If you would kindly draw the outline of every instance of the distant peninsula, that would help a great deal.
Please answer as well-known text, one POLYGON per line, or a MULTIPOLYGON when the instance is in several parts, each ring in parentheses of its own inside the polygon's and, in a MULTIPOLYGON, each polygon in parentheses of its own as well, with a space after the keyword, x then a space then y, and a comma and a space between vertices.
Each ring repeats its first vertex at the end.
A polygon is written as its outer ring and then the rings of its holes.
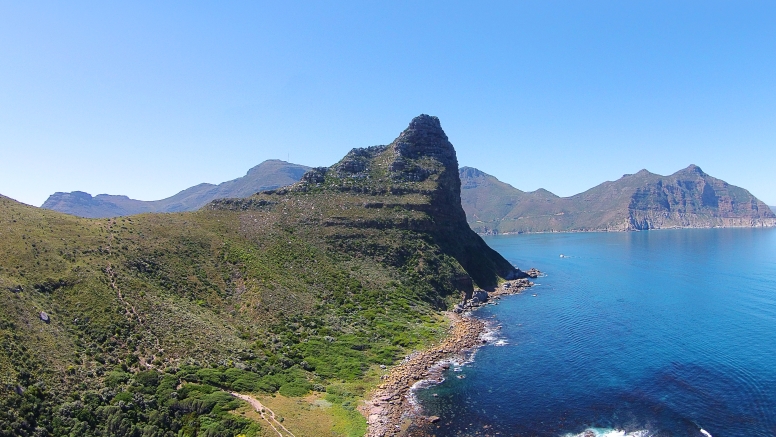
POLYGON ((634 174, 626 174, 616 181, 608 181, 574 196, 560 197, 544 189, 528 192, 521 191, 475 168, 463 167, 459 170, 462 186, 462 204, 471 228, 481 234, 495 234, 590 231, 628 231, 673 228, 751 227, 776 226, 776 215, 773 210, 746 190, 706 174, 697 165, 692 165, 666 177, 642 170, 634 174))
POLYGON ((79 191, 54 193, 43 203, 42 208, 87 218, 108 218, 152 212, 175 212, 194 211, 214 200, 224 198, 246 198, 258 192, 290 185, 299 181, 304 173, 310 170, 310 167, 274 159, 263 162, 249 170, 245 176, 216 185, 207 183, 202 183, 186 189, 168 198, 152 201, 135 200, 123 195, 100 194, 94 197, 88 193, 79 191))

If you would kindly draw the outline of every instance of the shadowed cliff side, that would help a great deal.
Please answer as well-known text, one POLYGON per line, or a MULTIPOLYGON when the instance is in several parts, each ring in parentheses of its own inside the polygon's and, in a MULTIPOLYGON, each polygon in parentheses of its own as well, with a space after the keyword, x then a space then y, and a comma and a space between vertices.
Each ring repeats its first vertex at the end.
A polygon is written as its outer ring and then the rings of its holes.
POLYGON ((776 226, 776 216, 770 208, 746 190, 706 174, 698 166, 692 165, 666 177, 642 170, 634 174, 627 174, 615 181, 605 182, 580 194, 562 198, 542 189, 531 192, 523 192, 479 170, 463 167, 460 172, 464 185, 462 201, 470 225, 475 231, 486 234, 501 233, 585 231, 625 231, 672 228, 749 227, 776 226))
POLYGON ((183 429, 197 429, 196 435, 260 435, 255 422, 227 412, 240 405, 227 391, 303 396, 312 390, 333 395, 331 414, 361 430, 367 423, 352 407, 365 392, 369 374, 444 336, 447 324, 437 310, 449 308, 476 285, 489 288, 520 273, 468 228, 461 205, 456 154, 435 117, 420 116, 390 145, 353 150, 335 166, 311 170, 296 185, 239 199, 220 199, 197 211, 91 220, 22 204, 0 196, 0 416, 0 436, 65 435, 103 436, 132 435, 176 435, 183 429))
MULTIPOLYGON (((512 279, 522 274, 482 240, 467 224, 466 215, 461 205, 461 184, 455 150, 442 128, 438 118, 423 114, 413 119, 408 127, 389 145, 353 149, 338 163, 328 168, 316 168, 303 176, 302 181, 288 188, 257 195, 244 201, 226 200, 213 202, 211 208, 247 208, 257 204, 283 202, 314 194, 318 196, 335 195, 339 206, 323 206, 322 225, 337 230, 332 238, 346 245, 351 244, 347 239, 364 240, 365 234, 354 235, 354 230, 364 233, 368 230, 418 232, 418 237, 438 246, 442 255, 454 258, 464 270, 455 273, 457 288, 471 293, 473 282, 482 288, 492 289, 501 278, 512 279)), ((395 261, 399 263, 406 261, 399 256, 395 261)))

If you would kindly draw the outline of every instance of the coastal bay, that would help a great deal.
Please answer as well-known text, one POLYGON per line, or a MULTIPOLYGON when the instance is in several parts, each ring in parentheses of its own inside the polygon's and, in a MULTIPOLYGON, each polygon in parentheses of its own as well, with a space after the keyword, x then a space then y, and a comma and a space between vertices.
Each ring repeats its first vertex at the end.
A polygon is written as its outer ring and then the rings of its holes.
POLYGON ((502 325, 497 338, 478 349, 475 359, 455 372, 447 371, 444 383, 416 392, 424 413, 441 418, 427 433, 438 436, 475 435, 600 436, 606 435, 771 436, 776 419, 776 346, 772 341, 776 320, 776 234, 773 229, 709 229, 614 233, 546 234, 487 237, 486 242, 515 264, 540 266, 546 273, 528 293, 503 298, 498 306, 487 306, 474 312, 475 317, 502 325))

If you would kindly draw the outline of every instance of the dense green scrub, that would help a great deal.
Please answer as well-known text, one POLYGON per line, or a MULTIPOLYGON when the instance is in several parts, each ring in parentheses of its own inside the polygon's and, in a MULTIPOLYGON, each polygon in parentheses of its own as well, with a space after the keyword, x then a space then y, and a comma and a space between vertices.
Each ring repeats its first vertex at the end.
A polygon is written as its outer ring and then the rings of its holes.
POLYGON ((490 287, 515 270, 468 228, 460 202, 460 190, 455 153, 436 120, 426 116, 389 146, 355 150, 331 169, 315 169, 293 188, 259 194, 247 199, 217 201, 195 213, 149 214, 113 219, 83 219, 28 206, 0 197, 0 435, 230 435, 255 432, 258 427, 225 412, 237 404, 223 390, 303 395, 311 390, 328 393, 341 412, 356 414, 352 407, 362 392, 332 393, 339 384, 360 381, 372 366, 392 364, 406 352, 443 336, 445 324, 439 313, 472 289, 473 283, 490 287))
POLYGON ((239 406, 240 401, 210 384, 180 383, 196 374, 195 369, 185 369, 174 374, 143 371, 132 373, 111 370, 106 376, 104 389, 81 392, 72 392, 64 399, 48 396, 38 387, 31 387, 23 393, 3 398, 2 435, 48 434, 60 436, 152 436, 195 435, 214 436, 255 435, 261 430, 257 424, 228 412, 239 406))
MULTIPOLYGON (((157 374, 159 381, 187 381, 209 387, 246 392, 276 392, 291 396, 303 395, 313 389, 324 391, 331 381, 351 381, 362 377, 371 364, 390 364, 405 350, 441 336, 441 322, 433 310, 444 304, 434 288, 422 282, 423 275, 401 268, 393 269, 353 249, 353 242, 341 250, 342 242, 278 224, 273 211, 240 213, 212 211, 175 215, 153 215, 107 220, 80 219, 35 209, 2 198, 2 305, 0 309, 0 365, 3 371, 2 435, 67 435, 70 429, 80 435, 162 435, 167 431, 189 435, 230 435, 248 425, 222 412, 235 403, 211 394, 203 408, 178 408, 191 394, 151 390, 137 375, 157 374), (41 310, 48 315, 48 323, 40 319, 41 310), (258 217, 268 224, 257 229, 258 217)), ((412 240, 395 246, 429 262, 445 265, 429 244, 398 230, 393 238, 412 240)), ((380 256, 405 256, 382 249, 380 256)))

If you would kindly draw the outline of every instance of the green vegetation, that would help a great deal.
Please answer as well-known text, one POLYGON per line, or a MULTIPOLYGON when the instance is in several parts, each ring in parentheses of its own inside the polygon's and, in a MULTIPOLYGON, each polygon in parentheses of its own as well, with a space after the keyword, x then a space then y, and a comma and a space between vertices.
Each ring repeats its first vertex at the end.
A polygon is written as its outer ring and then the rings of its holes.
POLYGON ((324 391, 335 416, 334 435, 358 435, 366 423, 353 408, 366 391, 365 375, 377 365, 393 363, 409 351, 442 337, 447 326, 439 313, 472 288, 472 280, 482 286, 492 285, 513 268, 469 229, 457 198, 457 171, 451 144, 445 143, 446 162, 421 153, 415 158, 402 158, 390 147, 371 149, 355 174, 340 171, 348 159, 326 171, 320 170, 295 187, 239 200, 220 200, 197 212, 143 215, 112 219, 84 219, 31 207, 0 196, 0 417, 0 436, 91 435, 142 435, 213 436, 257 433, 258 426, 227 411, 240 404, 223 391, 273 393, 291 397, 324 391), (404 172, 386 171, 400 157, 404 172))
POLYGON ((190 383, 182 384, 186 371, 162 374, 155 371, 142 371, 132 374, 117 370, 110 372, 103 389, 72 392, 54 408, 50 399, 37 386, 27 390, 22 394, 3 398, 5 416, 2 421, 5 427, 0 431, 5 435, 25 435, 30 427, 35 434, 48 433, 59 436, 169 436, 180 435, 233 436, 241 433, 247 436, 256 436, 261 429, 258 424, 228 413, 239 406, 241 402, 227 393, 212 386, 190 383), (21 412, 21 416, 13 417, 13 412, 21 412))
MULTIPOLYGON (((332 381, 353 381, 361 378, 371 364, 390 364, 407 350, 441 336, 443 323, 433 310, 440 301, 430 286, 418 286, 422 277, 416 274, 401 279, 402 274, 359 254, 330 249, 323 238, 277 224, 240 234, 238 219, 246 215, 220 211, 95 221, 75 218, 27 207, 2 198, 3 255, 0 325, 4 409, 15 414, 0 420, 5 427, 1 435, 34 435, 38 427, 53 435, 67 435, 63 430, 78 429, 79 435, 133 435, 130 430, 147 425, 151 413, 174 417, 161 399, 133 404, 132 415, 120 414, 125 428, 101 428, 96 424, 111 422, 117 399, 131 404, 134 385, 146 386, 144 372, 170 372, 181 381, 240 392, 278 392, 287 396, 302 396, 315 387, 322 391, 332 381), (78 421, 58 419, 63 399, 70 399, 73 393, 94 393, 86 407, 95 420, 87 426, 78 421), (50 316, 48 324, 39 319, 41 310, 50 316)), ((192 417, 153 427, 186 435, 228 435, 236 425, 223 425, 208 401, 186 413, 192 417)), ((257 223, 255 213, 247 213, 248 223, 257 223)), ((178 400, 201 398, 179 395, 178 400)))

